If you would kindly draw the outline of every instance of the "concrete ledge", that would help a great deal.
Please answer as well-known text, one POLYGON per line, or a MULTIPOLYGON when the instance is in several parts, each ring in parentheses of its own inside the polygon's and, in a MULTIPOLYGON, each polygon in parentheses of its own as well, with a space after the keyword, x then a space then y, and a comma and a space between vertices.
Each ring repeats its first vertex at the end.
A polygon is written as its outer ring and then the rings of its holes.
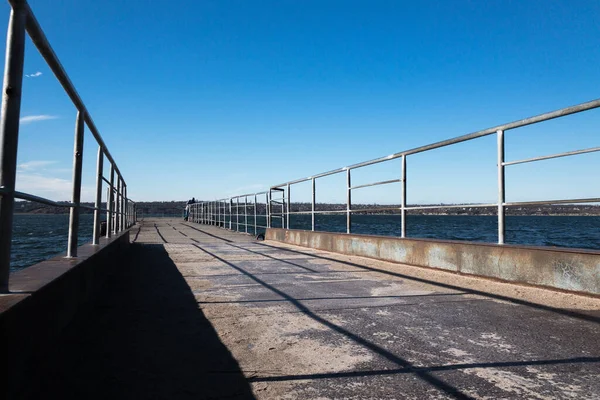
POLYGON ((410 265, 440 269, 452 272, 478 276, 593 295, 600 296, 600 251, 542 247, 505 245, 456 241, 448 241, 424 239, 404 239, 393 237, 345 234, 268 228, 264 239, 349 255, 367 257, 410 265))
POLYGON ((10 275, 10 293, 0 295, 0 358, 4 372, 0 381, 0 398, 9 398, 20 386, 24 380, 28 364, 34 356, 44 349, 73 319, 93 298, 99 291, 106 278, 118 264, 120 254, 129 247, 129 230, 108 239, 102 239, 99 245, 95 246, 88 244, 78 247, 78 258, 68 259, 62 254, 10 275))

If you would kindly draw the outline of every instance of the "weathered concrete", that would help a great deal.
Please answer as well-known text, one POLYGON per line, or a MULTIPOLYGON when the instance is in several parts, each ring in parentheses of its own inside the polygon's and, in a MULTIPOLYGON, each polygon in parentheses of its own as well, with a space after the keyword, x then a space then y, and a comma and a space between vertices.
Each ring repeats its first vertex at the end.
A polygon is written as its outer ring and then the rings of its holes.
POLYGON ((595 295, 600 295, 600 251, 573 249, 504 245, 482 243, 420 239, 405 239, 392 237, 365 235, 355 235, 297 230, 267 229, 266 239, 295 245, 355 256, 360 256, 417 266, 433 268, 459 273, 486 277, 595 295))
POLYGON ((0 382, 1 398, 14 398, 15 394, 27 379, 25 373, 36 354, 42 352, 95 296, 107 277, 113 270, 129 245, 129 232, 127 231, 108 240, 104 239, 96 246, 89 244, 80 246, 78 250, 79 257, 69 259, 63 254, 12 274, 10 278, 10 293, 0 295, 0 358, 3 367, 0 382))
POLYGON ((27 398, 52 397, 72 394, 80 398, 152 398, 369 399, 478 398, 551 399, 562 398, 594 399, 600 397, 600 341, 600 299, 497 282, 440 271, 347 256, 272 242, 255 242, 252 237, 213 227, 157 218, 146 221, 132 233, 135 242, 128 263, 109 281, 104 297, 90 313, 69 328, 31 375, 35 377, 27 398), (563 309, 541 303, 563 299, 563 309))

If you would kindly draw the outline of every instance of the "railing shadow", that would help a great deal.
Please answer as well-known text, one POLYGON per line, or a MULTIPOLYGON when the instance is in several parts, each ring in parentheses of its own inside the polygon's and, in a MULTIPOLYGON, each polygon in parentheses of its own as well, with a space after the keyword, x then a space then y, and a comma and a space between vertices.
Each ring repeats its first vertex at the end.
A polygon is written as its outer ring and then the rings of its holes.
POLYGON ((62 334, 54 347, 42 355, 29 373, 30 385, 19 398, 141 399, 148 398, 174 399, 201 398, 254 399, 252 391, 237 362, 219 338, 215 330, 198 306, 192 291, 161 244, 148 245, 133 244, 120 269, 106 284, 102 295, 84 315, 80 315, 62 334))
POLYGON ((379 346, 373 342, 340 326, 317 314, 295 298, 252 274, 241 267, 221 257, 198 245, 194 244, 197 248, 216 259, 243 274, 265 288, 285 299, 302 313, 308 317, 328 328, 344 336, 359 345, 371 351, 401 368, 411 371, 415 376, 441 391, 448 397, 461 400, 466 399, 471 399, 473 398, 456 387, 431 373, 431 372, 417 368, 409 361, 379 346))
POLYGON ((405 279, 424 283, 442 288, 463 291, 467 293, 495 299, 546 311, 550 311, 559 314, 573 318, 598 323, 600 323, 600 317, 595 315, 589 314, 584 311, 562 309, 531 302, 524 300, 460 286, 417 277, 359 264, 352 262, 307 252, 257 242, 258 245, 281 251, 308 256, 328 261, 355 267, 364 271, 376 272, 405 279))
MULTIPOLYGON (((596 323, 600 323, 600 317, 592 313, 581 310, 571 310, 552 307, 515 298, 487 292, 456 285, 444 283, 377 268, 364 265, 308 252, 277 246, 270 245, 265 243, 255 242, 255 244, 268 248, 319 259, 355 267, 362 272, 376 272, 392 276, 399 277, 440 287, 448 289, 463 291, 467 293, 492 298, 542 310, 552 312, 573 318, 592 322, 596 323)), ((226 239, 214 234, 208 234, 213 237, 231 244, 231 240, 226 239)), ((188 225, 182 224, 203 233, 209 233, 188 225)), ((252 252, 266 256, 263 252, 252 252)), ((275 257, 269 256, 271 258, 276 259, 275 257)))

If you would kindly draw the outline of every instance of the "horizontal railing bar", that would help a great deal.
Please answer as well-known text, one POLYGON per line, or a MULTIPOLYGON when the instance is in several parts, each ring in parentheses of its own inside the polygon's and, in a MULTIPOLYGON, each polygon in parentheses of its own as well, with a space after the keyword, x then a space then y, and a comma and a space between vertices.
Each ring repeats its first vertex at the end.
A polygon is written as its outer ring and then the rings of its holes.
POLYGON ((326 172, 320 173, 310 177, 305 178, 301 178, 296 180, 277 185, 271 187, 272 190, 278 190, 283 191, 286 189, 281 189, 281 186, 287 186, 288 184, 291 185, 300 183, 314 179, 320 178, 335 174, 344 172, 348 168, 344 167, 339 169, 331 170, 326 172))
MULTIPOLYGON (((466 204, 454 205, 432 206, 410 206, 404 208, 407 210, 429 209, 452 208, 466 208, 471 207, 476 208, 497 207, 497 203, 489 204, 466 204)), ((391 207, 380 207, 360 209, 353 209, 349 212, 355 213, 377 211, 381 211, 400 210, 403 208, 399 206, 395 206, 391 207)), ((320 210, 322 211, 314 211, 315 214, 332 213, 345 213, 349 210, 325 210, 327 211, 320 210)), ((312 211, 295 211, 293 212, 289 212, 289 214, 312 214, 312 211)))
POLYGON ((466 204, 450 205, 428 206, 413 206, 405 207, 406 210, 433 209, 448 208, 479 208, 496 207, 499 205, 496 203, 488 203, 486 204, 466 204))
POLYGON ((371 165, 405 156, 448 146, 493 134, 500 130, 504 131, 533 124, 576 113, 600 107, 600 99, 596 99, 588 102, 527 118, 468 134, 422 146, 375 159, 355 164, 342 168, 315 175, 311 177, 295 180, 272 186, 271 189, 281 188, 280 187, 310 180, 316 178, 342 172, 348 169, 354 169, 371 165))
POLYGON ((107 211, 106 209, 102 208, 98 208, 94 206, 89 206, 81 204, 80 203, 80 208, 82 208, 92 210, 107 211))
POLYGON ((230 198, 232 199, 243 198, 247 196, 248 197, 256 195, 258 195, 256 196, 266 194, 269 192, 267 191, 261 191, 263 192, 252 193, 241 195, 237 195, 230 198))
POLYGON ((583 198, 581 199, 567 199, 559 200, 537 201, 511 202, 506 202, 502 204, 505 206, 531 205, 549 205, 553 204, 588 203, 595 203, 600 202, 600 198, 583 198))
POLYGON ((505 131, 565 116, 596 108, 600 107, 600 99, 596 99, 588 102, 564 108, 550 112, 527 118, 504 124, 447 140, 438 142, 428 145, 419 147, 403 152, 406 155, 414 154, 429 150, 446 146, 493 134, 500 130, 505 131))
POLYGON ((75 207, 71 202, 60 203, 52 200, 37 196, 21 192, 15 191, 13 196, 20 199, 27 200, 52 206, 68 208, 75 207))
POLYGON ((364 212, 381 211, 389 211, 396 210, 400 211, 401 209, 402 208, 398 206, 396 207, 379 207, 375 208, 359 209, 355 209, 349 211, 352 213, 364 212))
POLYGON ((13 8, 23 7, 27 15, 26 22, 26 29, 32 41, 42 56, 77 109, 84 114, 86 123, 97 142, 102 148, 105 155, 111 162, 117 174, 122 177, 117 165, 98 131, 87 109, 47 39, 29 5, 26 1, 13 0, 9 0, 13 8))
MULTIPOLYGON (((72 208, 76 206, 69 202, 59 202, 38 196, 22 192, 14 191, 14 197, 20 199, 48 205, 57 207, 66 208, 72 208)), ((97 210, 106 212, 109 211, 105 208, 98 208, 94 206, 90 206, 82 204, 80 204, 80 208, 92 210, 97 210)), ((8 193, 4 188, 0 188, 0 195, 8 193)))
MULTIPOLYGON (((320 211, 315 210, 314 213, 317 214, 337 213, 345 213, 348 211, 346 210, 318 210, 320 211)), ((289 212, 289 214, 311 214, 314 212, 310 211, 298 211, 294 212, 289 212)), ((278 213, 279 214, 271 214, 274 215, 284 215, 286 214, 282 214, 278 213)))
POLYGON ((380 185, 395 183, 401 182, 401 179, 393 179, 395 180, 391 180, 376 182, 368 184, 359 185, 351 187, 350 188, 351 190, 356 189, 373 186, 380 185))
POLYGON ((552 159, 556 158, 589 153, 596 152, 600 151, 600 147, 591 148, 561 153, 545 156, 536 157, 527 159, 520 160, 501 163, 505 166, 525 163, 543 160, 552 159))

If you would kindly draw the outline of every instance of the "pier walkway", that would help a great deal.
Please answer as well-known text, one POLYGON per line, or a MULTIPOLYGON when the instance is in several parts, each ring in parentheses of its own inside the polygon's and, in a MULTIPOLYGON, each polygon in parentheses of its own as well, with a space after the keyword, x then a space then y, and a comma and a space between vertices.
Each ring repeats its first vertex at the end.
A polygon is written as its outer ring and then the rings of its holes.
POLYGON ((528 399, 572 398, 600 398, 600 320, 593 310, 599 310, 597 299, 474 278, 263 241, 215 227, 184 222, 179 219, 145 219, 131 229, 132 248, 92 309, 75 321, 29 373, 33 383, 24 397, 123 399, 138 398, 193 398, 326 399, 330 398, 373 399, 509 398, 528 399))

